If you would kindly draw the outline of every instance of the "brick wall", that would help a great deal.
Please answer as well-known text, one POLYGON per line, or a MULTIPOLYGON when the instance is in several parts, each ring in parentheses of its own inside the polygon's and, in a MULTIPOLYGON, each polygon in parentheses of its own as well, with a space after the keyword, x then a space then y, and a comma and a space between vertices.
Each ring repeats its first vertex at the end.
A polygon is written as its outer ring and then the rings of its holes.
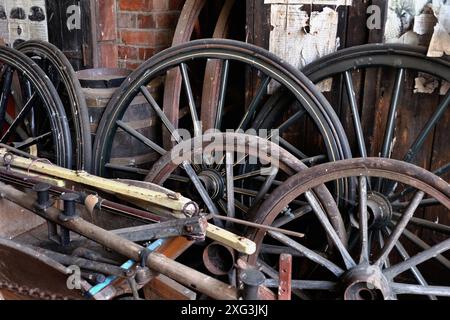
POLYGON ((133 69, 156 53, 170 46, 172 41, 174 31, 184 0, 98 0, 99 26, 98 36, 99 44, 100 64, 104 67, 121 67, 133 69))
POLYGON ((119 67, 122 67, 134 69, 154 54, 170 46, 172 41, 174 31, 183 1, 165 0, 117 0, 118 4, 117 9, 117 19, 118 49, 119 67))

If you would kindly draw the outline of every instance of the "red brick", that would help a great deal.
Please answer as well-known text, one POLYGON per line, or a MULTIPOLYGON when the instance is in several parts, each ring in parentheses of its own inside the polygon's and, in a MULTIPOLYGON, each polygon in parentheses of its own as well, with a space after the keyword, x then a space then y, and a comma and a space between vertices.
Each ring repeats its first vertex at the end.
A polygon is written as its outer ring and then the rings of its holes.
POLYGON ((139 55, 139 49, 134 47, 124 46, 119 46, 118 49, 118 55, 120 59, 129 60, 137 60, 139 55))
POLYGON ((152 8, 152 0, 119 0, 119 6, 120 10, 127 11, 146 11, 152 8))
POLYGON ((155 44, 155 39, 156 39, 154 31, 139 31, 138 31, 125 30, 121 31, 121 39, 124 44, 129 45, 147 45, 151 46, 155 44))
POLYGON ((143 29, 148 29, 155 28, 156 25, 155 20, 153 15, 147 15, 139 14, 137 18, 137 27, 143 29))
POLYGON ((179 16, 179 12, 166 12, 168 13, 163 13, 155 14, 155 27, 159 29, 167 29, 174 28, 177 24, 179 16))
POLYGON ((136 28, 137 26, 137 14, 133 13, 125 13, 121 12, 118 16, 118 27, 121 28, 136 28))

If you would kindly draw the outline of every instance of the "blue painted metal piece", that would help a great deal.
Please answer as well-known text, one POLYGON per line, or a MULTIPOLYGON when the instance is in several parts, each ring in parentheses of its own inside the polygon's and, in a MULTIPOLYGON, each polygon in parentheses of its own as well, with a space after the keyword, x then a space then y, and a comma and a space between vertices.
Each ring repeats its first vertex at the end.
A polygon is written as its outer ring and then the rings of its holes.
MULTIPOLYGON (((86 294, 88 297, 92 297, 98 294, 99 293, 114 282, 118 277, 116 276, 110 276, 105 279, 105 281, 92 287, 86 294)), ((147 248, 150 251, 154 251, 160 247, 164 242, 163 238, 158 240, 150 244, 147 248)), ((128 270, 134 266, 136 262, 132 260, 128 260, 128 261, 124 263, 121 267, 124 271, 128 270)))

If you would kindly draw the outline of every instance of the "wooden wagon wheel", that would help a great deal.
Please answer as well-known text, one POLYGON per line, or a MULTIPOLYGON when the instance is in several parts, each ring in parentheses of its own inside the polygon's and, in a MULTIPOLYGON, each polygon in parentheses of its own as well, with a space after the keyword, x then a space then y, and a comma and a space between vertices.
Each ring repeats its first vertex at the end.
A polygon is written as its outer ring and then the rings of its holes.
MULTIPOLYGON (((310 192, 315 186, 330 182, 336 179, 353 178, 358 180, 358 189, 356 202, 351 205, 357 213, 355 231, 349 242, 348 249, 336 242, 335 247, 343 248, 339 255, 327 251, 326 238, 337 239, 321 207, 314 207, 308 225, 303 225, 306 235, 304 239, 297 241, 285 235, 272 231, 250 230, 247 236, 255 241, 258 247, 257 253, 248 259, 250 264, 258 266, 270 278, 266 282, 266 286, 279 288, 278 262, 280 253, 286 253, 294 256, 292 289, 308 294, 310 298, 325 299, 372 300, 401 298, 405 295, 421 295, 433 299, 450 296, 450 262, 447 252, 450 248, 450 228, 448 224, 435 222, 413 216, 420 204, 431 200, 439 202, 446 209, 446 214, 450 214, 450 185, 438 177, 423 169, 407 163, 390 159, 366 158, 340 161, 310 168, 292 177, 271 194, 261 206, 257 222, 284 228, 294 226, 299 230, 298 222, 283 216, 286 207, 296 210, 295 199, 310 192), (404 205, 400 206, 379 193, 368 188, 368 177, 385 179, 396 182, 402 190, 412 189, 412 197, 408 195, 401 199, 404 205), (419 233, 424 229, 440 235, 432 242, 423 240, 419 233), (312 228, 315 223, 319 228, 312 228)), ((349 207, 347 206, 340 211, 345 216, 349 207)))
MULTIPOLYGON (((277 58, 261 48, 231 40, 217 40, 209 39, 196 41, 164 51, 150 59, 133 73, 117 92, 108 105, 105 115, 100 124, 94 147, 96 174, 114 177, 114 171, 119 171, 140 174, 145 173, 145 168, 131 167, 121 167, 110 163, 111 145, 118 128, 128 133, 131 137, 139 140, 151 150, 161 155, 167 152, 163 147, 161 141, 152 141, 141 133, 128 127, 121 119, 135 96, 141 92, 176 142, 182 141, 179 135, 189 134, 193 137, 197 137, 202 134, 196 101, 194 99, 192 78, 189 74, 189 68, 193 73, 198 64, 205 65, 206 61, 214 59, 228 62, 234 70, 239 72, 244 66, 256 69, 263 79, 261 88, 254 98, 248 112, 243 108, 234 111, 232 115, 223 112, 220 119, 216 124, 218 130, 226 128, 245 129, 264 100, 268 98, 265 92, 267 86, 272 80, 289 89, 297 98, 296 102, 298 110, 294 117, 302 116, 315 126, 317 134, 324 146, 321 151, 329 159, 333 161, 342 158, 340 146, 347 144, 345 137, 339 136, 335 134, 340 124, 337 120, 331 123, 329 118, 324 117, 323 108, 330 107, 321 103, 321 97, 306 79, 290 66, 283 63, 277 58), (180 113, 179 118, 174 125, 165 111, 160 109, 157 103, 145 86, 154 78, 171 70, 181 70, 186 98, 189 108, 180 113), (177 127, 185 130, 182 132, 173 132, 177 127)), ((205 203, 209 203, 208 210, 213 212, 210 200, 203 194, 205 203)), ((223 85, 222 95, 226 96, 229 88, 223 85)))

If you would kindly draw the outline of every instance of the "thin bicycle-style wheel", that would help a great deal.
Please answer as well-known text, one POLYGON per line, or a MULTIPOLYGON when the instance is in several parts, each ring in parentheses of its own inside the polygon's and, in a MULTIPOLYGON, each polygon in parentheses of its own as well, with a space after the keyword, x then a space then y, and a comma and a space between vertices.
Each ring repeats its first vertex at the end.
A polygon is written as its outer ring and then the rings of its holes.
POLYGON ((29 58, 17 50, 2 46, 0 50, 0 86, 1 90, 0 103, 0 124, 1 132, 0 143, 8 145, 38 157, 46 159, 61 166, 70 168, 72 164, 72 149, 70 129, 63 105, 56 90, 47 75, 29 58))
POLYGON ((90 171, 92 160, 92 144, 89 123, 88 112, 84 95, 81 86, 74 70, 67 58, 57 47, 47 42, 36 40, 31 40, 20 44, 17 49, 35 61, 48 76, 54 85, 59 95, 63 102, 68 119, 72 137, 72 141, 74 160, 73 158, 74 169, 81 170, 90 171))
MULTIPOLYGON (((280 253, 293 255, 292 274, 292 293, 301 293, 311 299, 381 300, 420 296, 430 299, 450 296, 450 262, 448 252, 450 248, 450 226, 445 223, 426 220, 416 214, 420 204, 426 202, 437 202, 450 214, 450 185, 437 176, 419 167, 398 160, 375 158, 361 158, 340 161, 312 167, 292 177, 271 194, 261 206, 256 222, 287 229, 292 227, 305 233, 304 239, 296 239, 273 231, 250 230, 247 236, 257 243, 257 253, 248 258, 248 262, 259 267, 267 276, 266 286, 275 288, 279 286, 279 269, 280 253), (357 179, 357 195, 353 204, 356 224, 352 229, 348 247, 340 242, 321 207, 313 205, 309 223, 299 226, 300 222, 283 215, 287 207, 294 211, 298 206, 295 202, 299 196, 309 197, 310 191, 319 185, 343 178, 357 179), (397 183, 400 189, 411 191, 393 206, 382 193, 368 189, 368 181, 375 178, 381 178, 397 183), (338 251, 329 252, 326 239, 331 239, 338 251), (432 232, 440 237, 428 237, 426 232, 432 232)), ((346 205, 341 211, 343 216, 348 214, 346 205)))
MULTIPOLYGON (((260 106, 270 98, 267 92, 267 86, 274 81, 287 88, 296 98, 295 105, 298 111, 291 117, 306 117, 315 128, 322 145, 317 147, 318 154, 324 154, 332 161, 343 158, 342 147, 348 144, 345 137, 338 134, 342 129, 334 114, 333 119, 322 109, 331 107, 326 103, 322 104, 323 97, 318 93, 312 84, 297 71, 266 51, 250 45, 230 40, 209 40, 196 41, 166 50, 147 61, 129 77, 111 100, 100 124, 94 147, 94 155, 95 173, 113 178, 117 173, 141 174, 143 179, 150 169, 133 166, 124 166, 111 162, 110 156, 116 132, 127 132, 130 139, 137 139, 151 151, 161 157, 171 150, 172 146, 146 136, 143 132, 129 126, 122 119, 135 95, 141 94, 146 98, 150 109, 163 125, 164 132, 168 132, 174 142, 180 143, 188 134, 188 138, 201 136, 207 128, 202 128, 201 111, 198 102, 202 94, 202 73, 207 62, 213 59, 222 61, 224 69, 222 74, 221 97, 219 104, 214 110, 214 129, 221 131, 232 129, 248 130, 260 106), (184 94, 181 98, 180 108, 176 109, 163 110, 146 87, 151 81, 173 69, 179 70, 183 77, 184 94), (261 76, 261 85, 249 107, 244 107, 245 96, 242 73, 247 68, 251 68, 261 76)), ((189 178, 194 180, 193 185, 202 197, 210 212, 217 212, 205 189, 201 190, 201 184, 197 182, 198 176, 190 163, 188 169, 189 178)), ((269 179, 268 184, 268 192, 273 188, 275 179, 269 179)), ((252 202, 247 196, 246 203, 252 202)), ((269 131, 267 138, 272 134, 269 131)), ((309 159, 300 159, 306 162, 309 159)))

